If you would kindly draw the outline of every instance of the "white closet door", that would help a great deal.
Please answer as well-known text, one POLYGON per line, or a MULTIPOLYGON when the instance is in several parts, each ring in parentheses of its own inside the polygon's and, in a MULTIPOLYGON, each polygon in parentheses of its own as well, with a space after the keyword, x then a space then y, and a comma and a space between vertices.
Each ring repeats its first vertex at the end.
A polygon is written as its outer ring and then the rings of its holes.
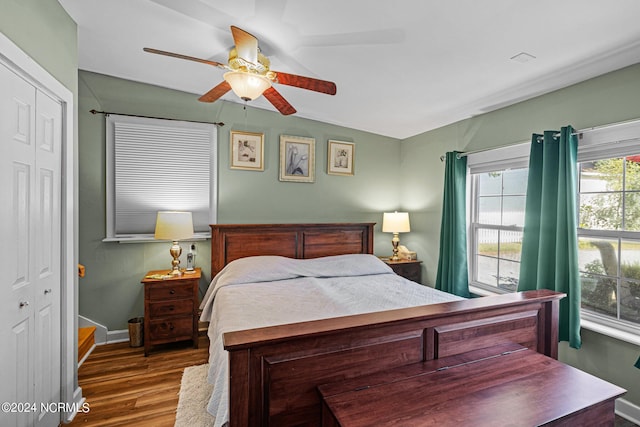
MULTIPOLYGON (((36 97, 35 162, 35 198, 32 212, 34 236, 34 244, 31 256, 34 261, 36 278, 35 287, 35 345, 38 350, 35 354, 35 402, 47 404, 57 404, 60 400, 60 354, 61 252, 60 236, 61 220, 60 216, 61 188, 61 145, 62 141, 61 122, 61 105, 38 90, 36 97)), ((36 426, 55 426, 59 421, 59 411, 42 411, 38 409, 36 426)))
POLYGON ((0 372, 0 401, 12 404, 9 412, 0 411, 0 426, 58 426, 60 418, 59 410, 41 412, 42 404, 60 402, 60 330, 61 242, 60 238, 61 162, 61 105, 39 92, 30 84, 4 66, 0 64, 0 181, 2 185, 2 198, 0 204, 0 257, 3 272, 0 284, 0 372))
MULTIPOLYGON (((32 344, 35 330, 34 317, 34 263, 30 260, 34 239, 34 231, 32 227, 31 213, 35 184, 35 88, 4 67, 0 66, 0 176, 0 180, 3 184, 3 196, 0 205, 0 233, 3 241, 0 245, 0 258, 3 270, 0 300, 2 307, 0 328, 2 384, 2 402, 20 403, 34 402, 34 380, 32 344)), ((14 406, 17 412, 1 413, 3 426, 25 426, 33 424, 34 414, 14 406)))

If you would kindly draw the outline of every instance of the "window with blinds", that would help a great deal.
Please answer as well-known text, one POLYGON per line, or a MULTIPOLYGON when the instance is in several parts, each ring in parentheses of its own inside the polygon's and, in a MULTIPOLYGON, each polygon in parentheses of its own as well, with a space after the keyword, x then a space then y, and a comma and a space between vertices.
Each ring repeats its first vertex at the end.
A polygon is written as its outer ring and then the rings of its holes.
POLYGON ((216 214, 217 144, 217 127, 213 124, 136 117, 111 114, 106 117, 107 183, 107 215, 106 240, 140 240, 153 238, 157 211, 165 210, 190 211, 193 216, 194 230, 197 237, 209 236, 209 224, 215 223, 216 214))

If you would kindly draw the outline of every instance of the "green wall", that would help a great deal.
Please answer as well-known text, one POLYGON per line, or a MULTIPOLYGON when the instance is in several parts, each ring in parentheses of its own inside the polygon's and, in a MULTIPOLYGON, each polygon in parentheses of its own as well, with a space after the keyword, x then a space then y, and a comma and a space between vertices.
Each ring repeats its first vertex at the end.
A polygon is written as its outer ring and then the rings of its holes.
POLYGON ((75 23, 67 14, 57 0, 0 0, 0 31, 17 45, 66 87, 75 94, 77 93, 77 27, 75 23))
MULTIPOLYGON (((292 116, 283 116, 276 112, 248 107, 244 110, 243 105, 222 101, 211 104, 197 102, 197 95, 185 93, 88 72, 80 71, 79 78, 79 174, 80 262, 86 266, 86 276, 80 282, 80 314, 113 330, 126 329, 128 318, 143 315, 143 294, 140 280, 148 270, 168 268, 170 261, 167 244, 153 242, 124 244, 101 241, 105 236, 105 135, 104 116, 91 114, 90 110, 223 123, 218 135, 218 223, 342 222, 376 222, 376 253, 388 255, 391 249, 390 236, 380 233, 381 212, 401 208, 399 192, 395 180, 400 159, 400 142, 394 139, 292 116), (278 177, 279 153, 279 138, 282 134, 316 138, 316 183, 279 182, 278 177), (229 138, 231 129, 265 133, 265 172, 233 170, 229 169, 229 138), (327 143, 329 139, 355 142, 355 174, 352 178, 326 174, 327 143)), ((203 267, 202 294, 211 278, 209 266, 210 241, 199 241, 197 245, 196 265, 203 267)))
MULTIPOLYGON (((449 150, 469 151, 506 145, 530 140, 531 134, 568 125, 581 129, 640 118, 640 63, 509 107, 461 121, 445 127, 409 138, 402 142, 400 166, 402 185, 402 204, 411 213, 412 231, 403 241, 424 261, 427 284, 434 284, 437 271, 444 166, 439 157, 449 150)), ((583 347, 579 350, 572 349, 562 342, 560 346, 560 359, 579 368, 624 387, 629 391, 624 398, 640 407, 640 371, 632 366, 640 354, 640 347, 583 329, 583 347)))

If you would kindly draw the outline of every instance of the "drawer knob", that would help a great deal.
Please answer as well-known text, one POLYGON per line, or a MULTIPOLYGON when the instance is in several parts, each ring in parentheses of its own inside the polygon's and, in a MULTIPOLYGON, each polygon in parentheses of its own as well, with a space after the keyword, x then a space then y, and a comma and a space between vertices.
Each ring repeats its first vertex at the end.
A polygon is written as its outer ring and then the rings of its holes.
POLYGON ((173 311, 174 310, 174 306, 169 306, 169 311, 173 311))
POLYGON ((27 301, 23 301, 19 303, 19 308, 21 309, 27 306, 29 306, 29 302, 27 301))
POLYGON ((175 290, 173 289, 171 289, 169 293, 172 295, 175 294, 175 290))
POLYGON ((169 326, 169 328, 170 330, 174 330, 174 325, 170 323, 169 326))

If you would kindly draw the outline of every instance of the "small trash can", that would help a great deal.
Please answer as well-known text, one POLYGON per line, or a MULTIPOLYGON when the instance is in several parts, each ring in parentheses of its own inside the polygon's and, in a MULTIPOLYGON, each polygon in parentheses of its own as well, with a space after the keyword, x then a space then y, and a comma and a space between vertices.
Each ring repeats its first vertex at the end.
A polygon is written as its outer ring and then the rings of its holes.
POLYGON ((143 344, 143 333, 144 329, 143 327, 144 317, 137 317, 128 320, 128 326, 130 343, 130 347, 141 347, 143 344))

